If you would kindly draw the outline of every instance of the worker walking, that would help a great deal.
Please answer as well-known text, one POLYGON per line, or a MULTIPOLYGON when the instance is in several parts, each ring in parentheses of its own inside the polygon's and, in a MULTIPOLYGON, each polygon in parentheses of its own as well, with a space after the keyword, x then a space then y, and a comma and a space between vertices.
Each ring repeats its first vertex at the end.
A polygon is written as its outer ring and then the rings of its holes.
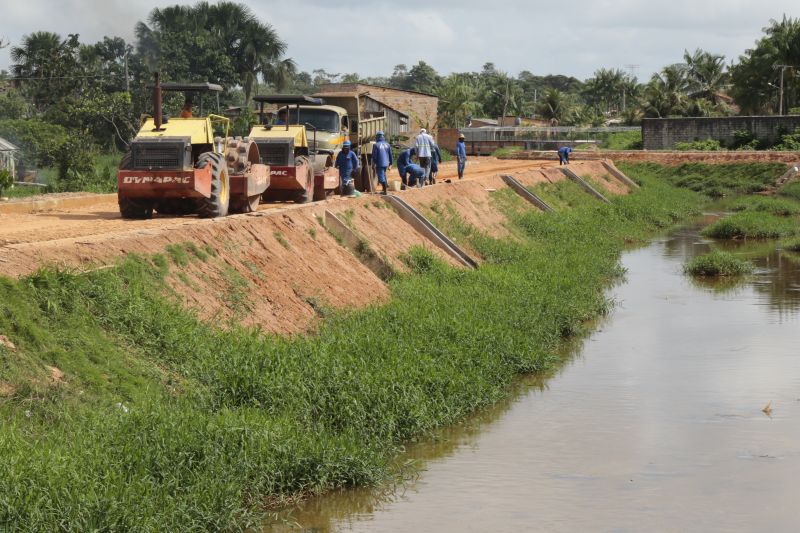
POLYGON ((569 165, 569 155, 573 150, 569 146, 564 146, 558 149, 558 153, 559 157, 560 165, 569 165))
POLYGON ((356 154, 351 151, 351 143, 349 140, 343 142, 342 149, 337 156, 335 162, 335 166, 339 171, 341 187, 341 196, 351 196, 355 195, 355 188, 353 182, 353 175, 359 166, 359 160, 356 154))
POLYGON ((391 147, 386 140, 383 132, 379 131, 376 135, 376 141, 372 151, 372 163, 375 168, 379 184, 382 186, 382 195, 388 194, 388 186, 386 174, 387 169, 391 167, 393 160, 391 147))
POLYGON ((402 188, 404 189, 408 186, 407 175, 407 167, 412 163, 411 158, 416 155, 416 148, 412 147, 401 152, 397 160, 397 167, 402 183, 402 188))
POLYGON ((435 142, 431 136, 427 133, 426 129, 422 128, 415 141, 416 151, 420 166, 425 170, 425 182, 429 179, 430 175, 432 154, 435 142))
POLYGON ((463 179, 464 175, 467 157, 466 151, 465 138, 464 134, 460 134, 456 146, 456 152, 457 162, 458 178, 463 179))

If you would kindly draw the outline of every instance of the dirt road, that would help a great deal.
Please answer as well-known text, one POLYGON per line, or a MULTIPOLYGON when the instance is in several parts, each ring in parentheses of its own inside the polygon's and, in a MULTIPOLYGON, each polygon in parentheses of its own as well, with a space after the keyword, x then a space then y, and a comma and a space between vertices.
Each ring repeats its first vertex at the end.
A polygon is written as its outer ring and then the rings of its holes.
MULTIPOLYGON (((35 207, 35 212, 19 213, 3 212, 11 206, 0 204, 0 262, 4 247, 22 244, 41 243, 65 239, 76 239, 128 232, 146 232, 153 229, 209 222, 192 217, 156 216, 150 220, 124 220, 120 216, 115 195, 87 195, 78 197, 68 197, 70 205, 51 207, 35 207)), ((553 166, 554 162, 524 161, 503 161, 493 158, 470 158, 467 170, 467 178, 477 178, 515 170, 553 166)), ((438 180, 457 179, 456 163, 451 162, 443 165, 438 180)), ((284 208, 294 204, 263 204, 259 210, 284 208)), ((30 202, 20 202, 13 207, 19 209, 23 203, 30 206, 30 202)), ((397 172, 393 170, 389 178, 396 178, 397 172)))

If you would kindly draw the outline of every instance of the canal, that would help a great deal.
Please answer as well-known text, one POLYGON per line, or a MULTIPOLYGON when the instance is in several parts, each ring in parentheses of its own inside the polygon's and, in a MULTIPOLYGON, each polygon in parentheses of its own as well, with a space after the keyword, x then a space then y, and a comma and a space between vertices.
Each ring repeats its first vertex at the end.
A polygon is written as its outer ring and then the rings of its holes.
POLYGON ((572 348, 563 367, 552 377, 522 380, 509 401, 408 450, 408 458, 420 461, 420 475, 387 491, 348 490, 307 501, 281 516, 290 522, 266 527, 266 531, 350 532, 687 531, 800 531, 800 302, 800 257, 775 249, 775 243, 730 246, 756 263, 756 273, 738 283, 715 284, 698 282, 681 273, 687 259, 709 250, 709 243, 692 227, 622 255, 627 279, 609 292, 617 304, 611 315, 599 323, 593 333, 572 348))

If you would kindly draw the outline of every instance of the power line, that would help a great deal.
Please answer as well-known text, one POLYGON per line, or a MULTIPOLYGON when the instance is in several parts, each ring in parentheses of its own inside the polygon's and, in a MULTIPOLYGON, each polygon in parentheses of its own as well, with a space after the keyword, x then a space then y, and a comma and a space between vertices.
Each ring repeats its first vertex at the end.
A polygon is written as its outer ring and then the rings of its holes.
POLYGON ((14 81, 35 80, 44 81, 60 79, 101 79, 120 78, 123 76, 117 75, 77 75, 73 76, 59 76, 37 77, 18 77, 0 78, 0 81, 14 81))

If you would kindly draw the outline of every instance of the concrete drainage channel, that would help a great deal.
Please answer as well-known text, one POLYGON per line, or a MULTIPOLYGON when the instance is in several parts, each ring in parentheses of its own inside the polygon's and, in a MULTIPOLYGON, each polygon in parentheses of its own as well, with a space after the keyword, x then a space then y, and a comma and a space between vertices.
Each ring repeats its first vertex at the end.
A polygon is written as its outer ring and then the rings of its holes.
MULTIPOLYGON (((478 268, 478 263, 461 248, 416 209, 398 195, 394 194, 383 197, 395 210, 400 218, 425 239, 438 247, 462 265, 469 268, 478 268)), ((327 229, 336 236, 339 242, 380 278, 385 280, 393 274, 391 265, 371 251, 369 244, 330 210, 326 210, 324 216, 327 229)), ((501 175, 500 177, 507 186, 525 200, 543 212, 556 212, 553 208, 511 175, 501 175)), ((580 186, 585 192, 606 203, 611 202, 592 185, 568 168, 559 169, 567 178, 580 186)), ((603 166, 612 176, 631 189, 639 188, 636 183, 612 165, 603 161, 603 166)))

